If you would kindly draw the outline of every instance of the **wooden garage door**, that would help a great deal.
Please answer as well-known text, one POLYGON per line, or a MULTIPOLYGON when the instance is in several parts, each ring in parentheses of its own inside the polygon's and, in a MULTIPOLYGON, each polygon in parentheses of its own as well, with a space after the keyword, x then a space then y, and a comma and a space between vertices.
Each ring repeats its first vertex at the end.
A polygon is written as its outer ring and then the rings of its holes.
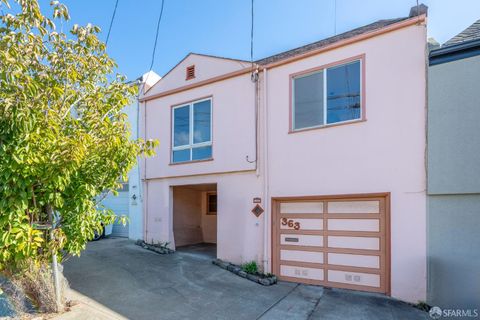
POLYGON ((388 194, 374 194, 376 195, 294 198, 273 199, 273 216, 272 249, 274 273, 282 280, 322 285, 326 286, 376 292, 389 293, 389 199, 388 194))

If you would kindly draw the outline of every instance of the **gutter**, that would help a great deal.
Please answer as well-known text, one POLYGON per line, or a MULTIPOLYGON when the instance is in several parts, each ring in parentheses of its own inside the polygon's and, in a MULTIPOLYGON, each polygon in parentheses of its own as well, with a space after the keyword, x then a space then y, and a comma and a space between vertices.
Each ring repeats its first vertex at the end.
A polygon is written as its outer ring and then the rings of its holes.
POLYGON ((431 51, 429 57, 429 64, 430 66, 452 61, 466 58, 478 55, 480 55, 480 39, 475 39, 473 40, 467 41, 454 45, 439 48, 431 51))

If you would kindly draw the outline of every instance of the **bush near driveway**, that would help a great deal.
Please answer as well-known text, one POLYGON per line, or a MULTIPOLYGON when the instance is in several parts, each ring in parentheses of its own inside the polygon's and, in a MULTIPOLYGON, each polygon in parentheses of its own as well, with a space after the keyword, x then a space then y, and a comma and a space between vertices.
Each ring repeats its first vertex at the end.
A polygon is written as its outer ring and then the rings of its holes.
POLYGON ((139 154, 152 155, 156 142, 130 139, 128 118, 121 110, 135 97, 137 86, 126 84, 125 77, 114 74, 115 63, 105 52, 106 46, 97 37, 100 28, 90 25, 73 27, 68 35, 57 30, 53 21, 69 20, 68 9, 56 0, 51 3, 53 18, 47 18, 42 14, 37 0, 0 1, 2 8, 0 31, 0 270, 14 275, 19 273, 25 275, 32 266, 46 266, 54 254, 69 255, 79 255, 89 239, 93 238, 95 230, 101 230, 101 223, 110 224, 115 218, 113 212, 99 210, 97 200, 102 193, 117 191, 120 177, 126 180, 129 171, 134 165, 139 154))

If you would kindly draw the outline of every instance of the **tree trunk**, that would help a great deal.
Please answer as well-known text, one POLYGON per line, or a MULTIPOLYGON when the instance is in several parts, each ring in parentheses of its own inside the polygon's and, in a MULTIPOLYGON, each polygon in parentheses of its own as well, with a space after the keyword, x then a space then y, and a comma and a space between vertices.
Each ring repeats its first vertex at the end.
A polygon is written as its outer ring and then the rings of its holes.
MULTIPOLYGON (((54 248, 52 251, 52 269, 54 284, 56 303, 56 310, 58 313, 61 309, 61 299, 60 284, 58 271, 57 256, 56 251, 54 248)), ((48 218, 51 226, 50 231, 50 236, 53 241, 54 239, 54 214, 53 209, 51 205, 47 205, 46 209, 47 209, 48 218)))

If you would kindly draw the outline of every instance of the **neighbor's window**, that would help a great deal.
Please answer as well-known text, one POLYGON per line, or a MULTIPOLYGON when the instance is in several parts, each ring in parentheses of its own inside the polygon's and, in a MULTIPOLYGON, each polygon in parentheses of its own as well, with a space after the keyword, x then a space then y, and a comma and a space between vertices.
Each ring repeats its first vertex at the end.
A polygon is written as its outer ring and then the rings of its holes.
POLYGON ((361 104, 361 60, 355 61, 325 69, 308 74, 294 77, 292 85, 293 91, 292 129, 295 130, 318 127, 330 124, 361 119, 362 115, 361 104))
POLYGON ((173 128, 172 129, 172 162, 175 163, 208 159, 212 158, 212 141, 211 137, 212 133, 212 115, 211 100, 207 99, 176 107, 173 108, 172 119, 173 128))
POLYGON ((217 213, 217 194, 213 192, 208 192, 207 195, 207 215, 216 215, 217 213))

